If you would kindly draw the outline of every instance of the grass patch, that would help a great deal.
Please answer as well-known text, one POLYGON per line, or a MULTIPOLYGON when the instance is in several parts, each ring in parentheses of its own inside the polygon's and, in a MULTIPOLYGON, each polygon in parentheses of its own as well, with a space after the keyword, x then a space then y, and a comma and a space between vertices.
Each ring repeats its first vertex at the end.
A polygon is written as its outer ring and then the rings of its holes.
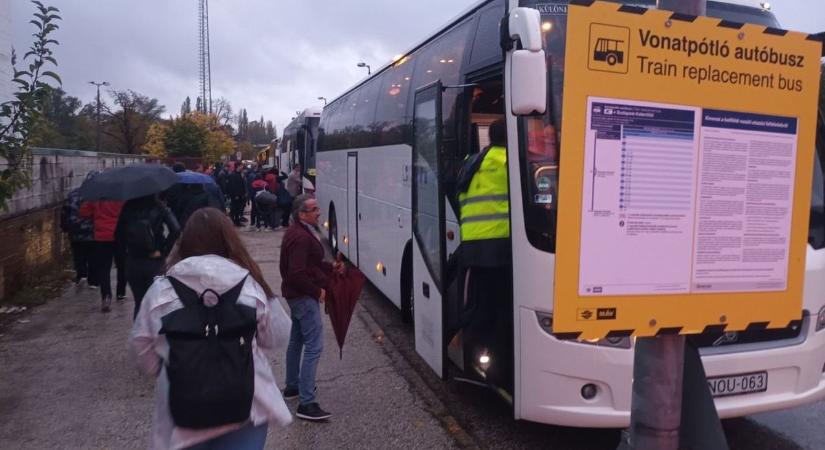
POLYGON ((42 275, 32 278, 26 282, 25 286, 15 292, 15 293, 0 300, 0 305, 33 307, 41 305, 52 299, 59 297, 62 293, 67 282, 73 278, 73 273, 69 261, 64 261, 41 271, 42 275))

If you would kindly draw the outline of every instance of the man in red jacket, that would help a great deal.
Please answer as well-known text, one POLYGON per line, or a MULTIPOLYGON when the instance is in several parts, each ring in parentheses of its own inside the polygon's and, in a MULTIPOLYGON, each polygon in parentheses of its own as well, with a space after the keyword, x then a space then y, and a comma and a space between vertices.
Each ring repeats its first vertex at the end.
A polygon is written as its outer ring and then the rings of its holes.
MULTIPOLYGON (((112 297, 110 276, 113 258, 115 254, 115 231, 124 202, 118 201, 101 200, 83 202, 79 211, 80 216, 92 219, 94 224, 94 247, 92 251, 91 268, 95 273, 100 286, 101 294, 101 312, 110 312, 112 297)), ((118 284, 121 284, 121 270, 125 278, 124 267, 119 267, 118 284)), ((117 287, 123 289, 125 294, 125 282, 123 285, 117 287)))
POLYGON ((317 366, 323 347, 323 327, 321 316, 320 303, 325 302, 327 281, 332 270, 343 272, 343 264, 338 261, 334 264, 324 261, 324 249, 315 231, 318 225, 320 210, 315 199, 307 195, 302 195, 295 198, 292 214, 293 221, 283 237, 280 260, 280 271, 283 281, 281 286, 282 294, 288 301, 292 320, 291 334, 287 350, 286 367, 286 386, 283 393, 286 399, 300 398, 296 416, 303 419, 317 421, 329 418, 331 414, 321 409, 315 398, 315 377, 317 366))

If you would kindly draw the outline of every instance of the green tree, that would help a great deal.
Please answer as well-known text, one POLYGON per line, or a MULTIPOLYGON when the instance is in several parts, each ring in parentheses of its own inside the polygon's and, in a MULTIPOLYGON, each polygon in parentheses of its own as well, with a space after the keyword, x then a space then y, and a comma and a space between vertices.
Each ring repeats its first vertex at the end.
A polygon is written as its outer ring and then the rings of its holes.
POLYGON ((44 100, 43 113, 35 123, 31 133, 30 142, 31 146, 88 150, 95 147, 94 122, 90 118, 79 113, 83 104, 78 98, 67 95, 62 88, 52 88, 44 100))
POLYGON ((0 209, 7 209, 7 200, 21 187, 28 186, 30 181, 25 162, 29 153, 30 137, 32 129, 41 115, 50 87, 43 79, 50 78, 60 84, 60 77, 52 71, 47 70, 48 65, 57 66, 51 46, 60 44, 50 36, 59 28, 56 22, 63 19, 57 14, 59 10, 54 7, 45 7, 41 1, 32 1, 37 10, 31 22, 36 28, 32 45, 23 57, 23 63, 29 66, 18 69, 16 55, 12 51, 13 83, 18 87, 13 99, 0 104, 0 159, 5 160, 6 166, 0 172, 0 209))
POLYGON ((170 122, 165 134, 164 142, 167 155, 174 157, 201 157, 206 143, 206 137, 208 130, 196 121, 193 114, 174 119, 170 122))
POLYGON ((181 109, 181 116, 185 116, 191 113, 192 111, 191 104, 191 100, 189 96, 188 95, 182 104, 181 109))
POLYGON ((115 141, 120 152, 130 154, 137 154, 146 142, 146 134, 151 124, 159 120, 166 107, 159 104, 157 99, 147 97, 131 90, 125 91, 113 91, 109 93, 111 94, 114 104, 120 108, 114 111, 107 107, 106 127, 103 132, 115 141))

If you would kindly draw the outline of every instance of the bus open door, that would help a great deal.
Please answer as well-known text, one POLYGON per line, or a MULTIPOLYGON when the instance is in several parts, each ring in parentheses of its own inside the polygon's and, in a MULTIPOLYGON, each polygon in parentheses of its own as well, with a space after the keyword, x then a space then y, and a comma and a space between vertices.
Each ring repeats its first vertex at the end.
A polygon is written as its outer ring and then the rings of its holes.
POLYGON ((446 261, 445 234, 445 203, 441 179, 443 167, 440 152, 442 123, 441 114, 442 84, 438 81, 416 90, 414 105, 412 163, 413 170, 412 193, 413 258, 413 296, 416 351, 440 377, 445 378, 445 335, 443 298, 446 261))

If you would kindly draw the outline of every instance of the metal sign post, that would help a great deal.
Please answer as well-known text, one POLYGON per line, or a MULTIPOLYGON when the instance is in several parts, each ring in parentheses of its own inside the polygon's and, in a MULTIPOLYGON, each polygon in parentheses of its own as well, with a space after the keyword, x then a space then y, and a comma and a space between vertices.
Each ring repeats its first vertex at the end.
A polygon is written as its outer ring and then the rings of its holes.
MULTIPOLYGON (((685 344, 686 340, 684 335, 666 335, 655 337, 642 337, 637 339, 635 347, 632 396, 631 405, 631 424, 620 445, 619 449, 646 449, 679 450, 680 428, 682 420, 683 380, 685 361, 685 344)), ((658 0, 657 8, 697 16, 706 15, 706 0, 658 0)))

